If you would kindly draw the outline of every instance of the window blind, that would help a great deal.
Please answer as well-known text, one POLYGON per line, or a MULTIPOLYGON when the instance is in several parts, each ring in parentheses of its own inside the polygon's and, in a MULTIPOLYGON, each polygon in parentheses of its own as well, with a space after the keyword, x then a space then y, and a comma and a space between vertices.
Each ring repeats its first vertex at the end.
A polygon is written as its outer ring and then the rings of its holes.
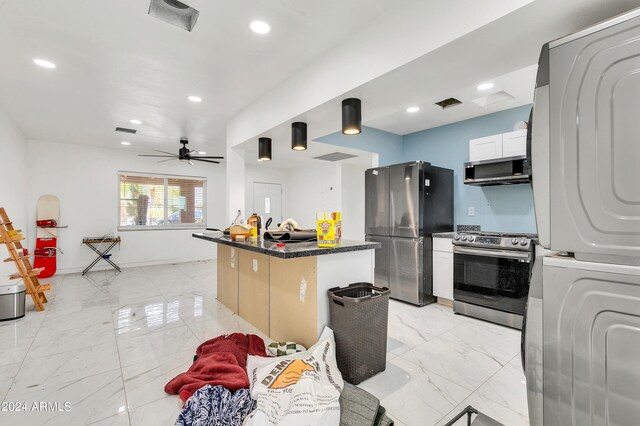
POLYGON ((205 227, 205 218, 206 178, 176 176, 148 175, 126 172, 119 172, 119 229, 165 229, 185 227, 205 227))

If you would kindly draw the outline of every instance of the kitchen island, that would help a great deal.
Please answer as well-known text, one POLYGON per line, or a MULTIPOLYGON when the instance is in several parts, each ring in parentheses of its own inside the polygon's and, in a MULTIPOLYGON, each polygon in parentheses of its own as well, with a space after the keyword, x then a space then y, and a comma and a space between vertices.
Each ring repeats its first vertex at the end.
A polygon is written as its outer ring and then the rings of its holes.
POLYGON ((335 248, 319 248, 316 242, 288 242, 280 246, 274 241, 251 241, 235 242, 226 236, 215 236, 194 232, 193 237, 217 243, 217 299, 231 310, 276 341, 293 341, 309 347, 316 341, 324 326, 329 325, 329 303, 326 291, 333 287, 343 287, 356 282, 373 282, 374 272, 374 250, 380 247, 379 243, 345 240, 335 248))

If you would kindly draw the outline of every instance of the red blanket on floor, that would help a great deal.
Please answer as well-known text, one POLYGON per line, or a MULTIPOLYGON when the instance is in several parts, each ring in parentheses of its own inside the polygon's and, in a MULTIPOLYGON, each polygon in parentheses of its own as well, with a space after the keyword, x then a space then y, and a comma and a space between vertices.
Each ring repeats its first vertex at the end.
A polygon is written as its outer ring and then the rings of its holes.
POLYGON ((187 372, 180 374, 166 384, 164 389, 167 394, 178 394, 184 403, 195 391, 206 385, 221 385, 233 392, 243 388, 249 388, 249 380, 246 370, 247 354, 262 356, 266 356, 265 344, 261 338, 252 334, 245 335, 240 333, 236 333, 225 336, 220 336, 202 343, 197 349, 196 354, 198 358, 192 365, 187 372))

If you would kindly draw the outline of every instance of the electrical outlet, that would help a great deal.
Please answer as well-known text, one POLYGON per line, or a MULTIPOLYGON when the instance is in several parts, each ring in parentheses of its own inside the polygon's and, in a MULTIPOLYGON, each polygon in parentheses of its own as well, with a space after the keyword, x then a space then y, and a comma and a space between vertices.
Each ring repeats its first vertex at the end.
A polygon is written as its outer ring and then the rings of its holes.
POLYGON ((468 216, 475 216, 475 207, 470 206, 469 208, 468 206, 468 216))

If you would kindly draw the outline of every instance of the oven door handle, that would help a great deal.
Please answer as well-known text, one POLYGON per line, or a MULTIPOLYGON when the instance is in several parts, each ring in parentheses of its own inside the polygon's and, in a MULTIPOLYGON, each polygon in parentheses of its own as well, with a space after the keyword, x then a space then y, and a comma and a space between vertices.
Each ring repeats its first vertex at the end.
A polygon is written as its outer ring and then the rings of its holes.
POLYGON ((523 260, 530 262, 532 257, 530 252, 518 252, 512 251, 498 250, 478 249, 458 247, 454 247, 453 253, 483 256, 498 258, 503 258, 523 260))

